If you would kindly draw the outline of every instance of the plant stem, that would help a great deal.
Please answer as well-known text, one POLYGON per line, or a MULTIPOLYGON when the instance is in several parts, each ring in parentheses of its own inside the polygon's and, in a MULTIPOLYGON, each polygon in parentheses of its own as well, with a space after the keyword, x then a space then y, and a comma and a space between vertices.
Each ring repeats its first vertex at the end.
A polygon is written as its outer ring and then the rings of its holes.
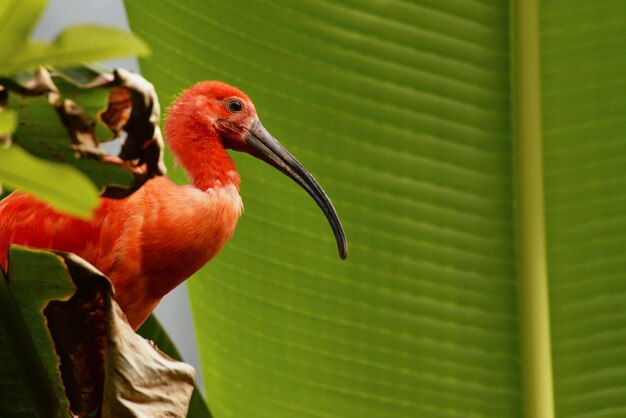
POLYGON ((516 157, 517 199, 517 244, 520 322, 521 332, 522 380, 524 416, 528 418, 554 418, 554 406, 551 355, 550 330, 544 218, 540 79, 539 42, 539 20, 538 0, 516 0, 513 12, 513 55, 515 75, 514 82, 514 136, 516 157))

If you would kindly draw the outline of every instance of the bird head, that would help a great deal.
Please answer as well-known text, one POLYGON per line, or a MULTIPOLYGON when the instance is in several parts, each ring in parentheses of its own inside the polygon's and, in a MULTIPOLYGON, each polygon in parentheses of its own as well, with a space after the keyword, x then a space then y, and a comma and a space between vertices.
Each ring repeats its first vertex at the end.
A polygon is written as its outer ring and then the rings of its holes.
POLYGON ((218 81, 204 81, 196 84, 182 93, 170 110, 170 118, 174 112, 185 124, 186 129, 207 132, 206 138, 218 138, 224 148, 247 153, 267 163, 285 174, 307 191, 324 213, 333 231, 338 246, 339 254, 342 259, 347 258, 347 242, 339 217, 328 196, 309 171, 266 130, 258 118, 255 107, 249 97, 237 88, 218 81))

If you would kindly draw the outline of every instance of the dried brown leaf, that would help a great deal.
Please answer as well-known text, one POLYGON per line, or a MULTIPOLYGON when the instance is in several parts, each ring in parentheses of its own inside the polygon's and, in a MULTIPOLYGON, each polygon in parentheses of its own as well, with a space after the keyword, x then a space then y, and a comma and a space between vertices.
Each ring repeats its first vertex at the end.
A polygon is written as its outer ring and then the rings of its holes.
POLYGON ((89 157, 101 159, 108 154, 101 146, 95 135, 95 128, 96 122, 78 105, 73 101, 69 99, 64 99, 54 106, 61 120, 68 130, 72 143, 72 147, 82 158, 89 157))
MULTIPOLYGON (((48 69, 40 67, 29 80, 24 73, 14 79, 0 79, 6 90, 0 90, 0 101, 4 92, 6 101, 6 91, 10 90, 25 96, 46 96, 50 105, 56 110, 61 121, 68 131, 70 142, 69 146, 79 158, 95 159, 105 164, 112 164, 131 172, 134 177, 134 184, 122 183, 106 184, 101 196, 112 198, 124 198, 136 190, 149 179, 166 173, 163 157, 164 143, 160 129, 160 109, 154 86, 139 75, 123 69, 116 69, 113 73, 99 72, 91 68, 83 68, 62 72, 53 70, 53 77, 48 69), (53 81, 61 79, 80 89, 110 89, 107 107, 98 116, 119 138, 122 132, 126 133, 120 154, 116 156, 107 154, 96 135, 96 122, 77 102, 64 97, 53 81)), ((0 141, 0 145, 10 143, 11 137, 2 137, 0 141)), ((53 159, 62 160, 52 155, 53 159)))
POLYGON ((110 328, 107 341, 106 364, 106 383, 102 418, 137 417, 186 417, 189 404, 194 387, 195 370, 190 365, 174 360, 160 351, 152 344, 135 333, 126 320, 119 307, 115 302, 110 317, 110 328))
POLYGON ((108 327, 108 313, 111 309, 112 287, 107 278, 82 259, 71 254, 58 253, 65 261, 71 278, 78 289, 68 301, 51 301, 44 311, 60 362, 61 374, 71 409, 77 416, 85 416, 99 410, 102 403, 105 378, 105 350, 108 327))
POLYGON ((43 67, 39 67, 34 73, 33 78, 26 82, 19 91, 20 94, 27 96, 38 96, 52 93, 57 95, 59 92, 50 75, 47 69, 43 67))
POLYGON ((112 286, 106 277, 91 265, 76 255, 64 253, 56 253, 63 258, 77 289, 74 295, 67 301, 54 301, 49 303, 45 310, 49 327, 61 365, 61 374, 72 411, 78 416, 96 416, 121 418, 162 416, 171 417, 185 417, 193 391, 195 371, 192 366, 172 359, 160 351, 150 342, 135 333, 128 323, 124 314, 114 300, 112 286))
POLYGON ((124 87, 113 87, 109 93, 108 106, 106 110, 100 114, 100 119, 113 131, 116 136, 119 136, 128 122, 132 111, 131 91, 124 87))
POLYGON ((163 159, 164 142, 160 129, 160 107, 154 86, 140 75, 123 69, 116 69, 114 73, 115 79, 115 85, 128 89, 131 93, 131 114, 124 128, 128 136, 122 148, 120 157, 125 160, 138 160, 140 164, 146 163, 148 176, 165 175, 166 169, 163 159))

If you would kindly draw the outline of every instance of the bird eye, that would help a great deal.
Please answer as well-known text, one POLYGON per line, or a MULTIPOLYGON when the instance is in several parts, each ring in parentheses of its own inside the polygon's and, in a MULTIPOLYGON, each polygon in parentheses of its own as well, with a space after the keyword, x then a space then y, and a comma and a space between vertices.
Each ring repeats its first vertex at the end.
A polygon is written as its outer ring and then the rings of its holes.
POLYGON ((243 106, 241 102, 238 100, 232 99, 234 100, 230 100, 227 105, 229 110, 232 112, 240 112, 243 110, 243 106))

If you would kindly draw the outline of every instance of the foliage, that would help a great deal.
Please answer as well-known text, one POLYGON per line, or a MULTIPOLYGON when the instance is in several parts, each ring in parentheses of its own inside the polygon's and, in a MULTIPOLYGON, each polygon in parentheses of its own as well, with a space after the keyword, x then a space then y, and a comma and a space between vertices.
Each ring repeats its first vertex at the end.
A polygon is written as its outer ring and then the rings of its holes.
POLYGON ((56 209, 86 217, 90 215, 93 209, 98 204, 98 193, 93 184, 86 176, 74 171, 69 171, 65 165, 35 158, 19 146, 14 145, 0 152, 0 175, 4 184, 35 195, 42 199, 52 203, 56 209), (73 188, 67 188, 69 183, 73 188))
POLYGON ((62 417, 70 406, 65 396, 59 369, 59 360, 55 353, 52 339, 46 325, 43 310, 50 299, 66 299, 72 294, 74 287, 66 271, 56 256, 38 253, 28 254, 22 251, 16 251, 11 254, 12 258, 12 281, 8 281, 0 270, 0 306, 2 310, 0 317, 0 354, 4 360, 0 364, 0 385, 4 388, 12 388, 1 390, 0 415, 9 417, 31 415, 44 412, 49 416, 62 417))
MULTIPOLYGON (((70 409, 75 416, 109 417, 130 416, 154 416, 161 413, 175 417, 185 416, 192 390, 193 369, 189 365, 171 359, 134 332, 113 300, 111 283, 99 272, 75 255, 14 247, 11 251, 10 275, 0 277, 0 355, 5 360, 0 365, 0 387, 12 389, 0 391, 0 415, 4 417, 30 416, 57 417, 70 416, 70 409)), ((144 334, 148 338, 152 335, 163 340, 162 331, 157 324, 144 334)), ((176 350, 170 342, 167 349, 176 355, 176 350)))
MULTIPOLYGON (((0 77, 11 77, 23 71, 35 69, 43 65, 52 65, 60 67, 72 66, 96 60, 127 55, 146 55, 149 49, 141 40, 128 33, 118 29, 89 25, 72 26, 60 33, 54 41, 50 44, 29 40, 28 36, 45 6, 46 0, 7 0, 0 4, 0 60, 0 77)), ((16 113, 14 109, 4 110, 6 102, 6 81, 0 80, 0 154, 0 182, 12 188, 19 188, 49 201, 58 209, 86 218, 97 205, 99 191, 84 174, 69 166, 40 160, 14 146, 9 150, 1 146, 10 143, 5 137, 16 129, 16 113), (58 194, 61 189, 64 193, 58 194)), ((49 137, 51 144, 55 141, 53 128, 49 134, 46 130, 37 133, 36 140, 41 143, 42 138, 49 137)), ((33 116, 39 121, 52 119, 40 105, 40 110, 44 113, 33 116)), ((21 128, 30 126, 41 127, 27 118, 22 120, 21 128)), ((67 137, 61 124, 57 120, 57 134, 64 138, 67 137)))
POLYGON ((17 113, 12 110, 8 110, 0 113, 0 136, 9 135, 14 132, 17 126, 17 113))
POLYGON ((129 33, 118 29, 93 25, 78 25, 69 27, 57 35, 56 39, 50 44, 27 39, 46 5, 47 0, 5 0, 0 6, 0 43, 2 47, 0 54, 0 60, 3 64, 0 70, 0 76, 13 75, 25 70, 36 68, 41 65, 50 65, 60 67, 74 66, 105 59, 129 55, 148 55, 149 49, 141 40, 129 33))
POLYGON ((311 170, 333 199, 346 228, 351 251, 345 263, 336 258, 331 234, 316 207, 290 181, 249 157, 236 158, 243 176, 242 192, 247 209, 234 238, 221 255, 189 283, 211 409, 217 417, 481 416, 508 417, 533 414, 533 406, 522 386, 522 351, 536 343, 552 349, 554 367, 542 375, 553 378, 556 416, 619 416, 626 406, 623 388, 626 296, 624 238, 626 96, 625 74, 626 6, 611 0, 593 2, 550 0, 530 12, 531 24, 520 29, 539 38, 540 82, 532 87, 544 152, 528 171, 519 171, 513 149, 526 122, 515 115, 521 99, 513 92, 522 76, 513 66, 526 58, 510 35, 522 12, 535 3, 521 1, 513 12, 507 2, 467 1, 245 1, 234 3, 207 1, 126 1, 131 27, 154 49, 153 59, 140 61, 143 74, 153 82, 162 97, 171 97, 200 79, 220 79, 239 86, 251 96, 265 125, 311 170), (529 176, 544 178, 545 209, 532 215, 545 220, 546 230, 532 246, 545 240, 549 291, 550 341, 535 342, 520 336, 520 324, 532 320, 533 301, 518 306, 518 270, 531 260, 518 258, 517 217, 523 207, 516 197, 515 180, 529 176))

